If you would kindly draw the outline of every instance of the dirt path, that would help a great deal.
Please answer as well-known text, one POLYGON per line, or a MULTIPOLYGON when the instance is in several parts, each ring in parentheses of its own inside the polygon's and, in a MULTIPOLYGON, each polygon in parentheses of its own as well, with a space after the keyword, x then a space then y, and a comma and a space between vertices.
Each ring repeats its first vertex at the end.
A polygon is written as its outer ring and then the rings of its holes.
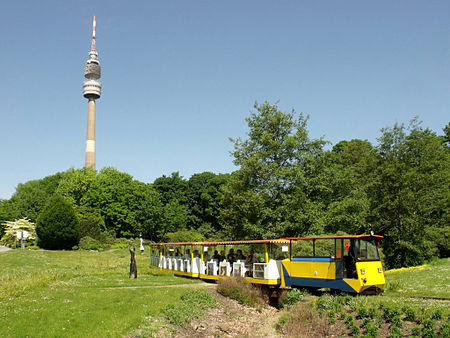
POLYGON ((144 286, 146 285, 140 286, 127 286, 109 287, 105 287, 101 289, 106 289, 110 290, 115 289, 131 289, 152 288, 158 288, 179 287, 216 287, 216 284, 206 283, 195 283, 191 284, 182 284, 162 285, 152 285, 144 286))
POLYGON ((5 252, 10 250, 12 249, 5 246, 0 245, 0 253, 5 252))
POLYGON ((282 335, 276 332, 275 326, 279 319, 280 313, 276 308, 266 306, 258 310, 254 308, 239 304, 237 301, 230 299, 219 294, 215 289, 212 288, 207 291, 214 295, 218 302, 218 306, 214 308, 209 309, 202 318, 194 320, 184 328, 171 325, 171 329, 163 328, 155 335, 158 337, 165 337, 169 336, 176 337, 275 337, 279 337, 282 335))

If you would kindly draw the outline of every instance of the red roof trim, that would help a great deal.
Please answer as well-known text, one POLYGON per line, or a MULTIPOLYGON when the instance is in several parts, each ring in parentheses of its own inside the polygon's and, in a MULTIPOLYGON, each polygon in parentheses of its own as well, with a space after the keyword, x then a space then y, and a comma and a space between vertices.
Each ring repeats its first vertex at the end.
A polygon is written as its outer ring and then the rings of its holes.
POLYGON ((275 239, 257 240, 228 241, 202 242, 186 242, 164 243, 155 243, 149 244, 155 246, 176 246, 185 245, 212 246, 217 245, 250 244, 287 244, 291 241, 296 240, 304 240, 327 239, 350 239, 373 238, 384 238, 383 236, 377 235, 349 235, 345 236, 324 236, 302 237, 291 237, 275 239))
POLYGON ((303 237, 289 237, 284 239, 289 240, 304 240, 323 239, 341 239, 339 238, 346 239, 351 239, 370 238, 384 238, 383 236, 377 235, 349 235, 345 236, 323 236, 303 237))
POLYGON ((269 239, 267 240, 253 240, 231 241, 227 241, 205 242, 188 242, 166 243, 154 243, 149 245, 152 245, 156 246, 185 245, 194 245, 207 246, 222 245, 245 244, 288 244, 290 241, 287 239, 269 239))

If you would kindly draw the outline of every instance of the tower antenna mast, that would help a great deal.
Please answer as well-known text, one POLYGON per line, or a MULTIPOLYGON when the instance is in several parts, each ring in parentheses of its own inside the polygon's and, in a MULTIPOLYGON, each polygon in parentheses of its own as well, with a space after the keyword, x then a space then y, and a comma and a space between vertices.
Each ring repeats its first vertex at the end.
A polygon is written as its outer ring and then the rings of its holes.
POLYGON ((92 38, 91 47, 91 51, 95 51, 96 49, 96 17, 94 14, 93 21, 93 29, 92 38))

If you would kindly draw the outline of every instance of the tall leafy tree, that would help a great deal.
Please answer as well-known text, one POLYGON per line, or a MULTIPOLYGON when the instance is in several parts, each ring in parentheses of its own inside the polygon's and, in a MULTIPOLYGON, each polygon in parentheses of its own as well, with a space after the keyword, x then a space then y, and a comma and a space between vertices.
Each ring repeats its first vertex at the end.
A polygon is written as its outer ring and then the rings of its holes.
POLYGON ((387 263, 391 267, 397 267, 418 264, 431 257, 437 250, 433 244, 426 241, 426 234, 428 229, 447 227, 449 223, 448 190, 450 183, 450 156, 448 148, 443 147, 443 140, 430 130, 422 128, 419 122, 414 118, 407 129, 404 124, 383 128, 378 147, 379 158, 376 166, 375 177, 369 189, 371 200, 371 214, 372 222, 377 232, 386 235, 384 243, 387 263))
POLYGON ((226 183, 231 175, 227 174, 216 174, 209 172, 206 172, 192 175, 188 182, 188 194, 189 218, 188 227, 197 230, 208 238, 217 238, 218 232, 222 230, 219 220, 220 211, 223 195, 222 188, 226 183))
POLYGON ((157 193, 151 186, 141 182, 133 180, 132 176, 126 173, 120 172, 116 168, 107 167, 100 171, 81 201, 83 205, 98 209, 105 222, 106 228, 112 229, 120 236, 136 236, 142 230, 150 236, 158 221, 161 213, 159 198, 157 193))
POLYGON ((48 201, 52 196, 56 190, 61 180, 64 176, 64 173, 56 173, 56 174, 48 176, 42 179, 32 180, 25 183, 20 183, 17 187, 15 192, 9 201, 5 205, 6 210, 9 214, 9 218, 23 218, 25 217, 29 219, 33 222, 36 222, 38 216, 48 201))
POLYGON ((190 212, 189 221, 188 223, 190 228, 197 228, 201 226, 204 222, 204 207, 202 201, 202 193, 209 181, 213 179, 216 175, 210 172, 205 172, 201 173, 192 175, 188 181, 187 196, 188 201, 188 205, 190 212))
POLYGON ((60 181, 57 188, 57 192, 73 203, 75 205, 79 206, 83 205, 83 199, 95 181, 97 177, 97 171, 91 168, 87 168, 75 169, 71 168, 64 173, 64 177, 60 181))
POLYGON ((255 102, 254 109, 246 120, 249 128, 247 140, 231 139, 234 144, 234 163, 241 168, 235 172, 224 190, 224 198, 225 208, 222 213, 222 220, 230 235, 236 238, 250 237, 254 238, 275 237, 283 234, 285 229, 293 216, 288 207, 292 202, 291 195, 301 183, 315 158, 322 153, 323 140, 313 140, 309 138, 307 128, 307 119, 301 114, 297 115, 293 109, 290 113, 282 112, 277 105, 266 102, 260 105, 255 102))
POLYGON ((163 213, 161 221, 158 227, 158 233, 160 238, 164 237, 165 233, 171 233, 184 230, 187 230, 188 214, 188 209, 186 205, 179 203, 177 199, 173 199, 163 207, 163 213))
POLYGON ((188 183, 183 177, 179 175, 179 172, 175 172, 168 176, 164 176, 158 178, 154 181, 153 186, 160 194, 161 198, 161 202, 165 205, 169 203, 170 201, 175 200, 182 204, 187 204, 187 197, 188 183))
POLYGON ((370 209, 370 199, 367 193, 367 187, 370 181, 374 177, 372 173, 377 159, 376 151, 369 141, 363 140, 355 139, 350 141, 341 141, 335 145, 331 151, 324 156, 322 175, 320 175, 317 184, 320 185, 320 182, 325 182, 329 188, 326 193, 323 199, 327 205, 326 208, 325 231, 328 233, 335 233, 338 231, 344 231, 352 234, 367 233, 373 230, 368 222, 368 217, 370 209))

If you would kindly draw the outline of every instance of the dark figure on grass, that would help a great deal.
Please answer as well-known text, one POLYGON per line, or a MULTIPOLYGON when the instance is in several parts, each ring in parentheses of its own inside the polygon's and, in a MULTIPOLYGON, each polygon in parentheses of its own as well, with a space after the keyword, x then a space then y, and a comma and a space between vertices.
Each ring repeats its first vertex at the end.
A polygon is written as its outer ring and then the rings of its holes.
POLYGON ((130 264, 130 272, 129 277, 130 279, 134 279, 137 278, 137 267, 135 257, 135 247, 129 249, 131 257, 130 264))

